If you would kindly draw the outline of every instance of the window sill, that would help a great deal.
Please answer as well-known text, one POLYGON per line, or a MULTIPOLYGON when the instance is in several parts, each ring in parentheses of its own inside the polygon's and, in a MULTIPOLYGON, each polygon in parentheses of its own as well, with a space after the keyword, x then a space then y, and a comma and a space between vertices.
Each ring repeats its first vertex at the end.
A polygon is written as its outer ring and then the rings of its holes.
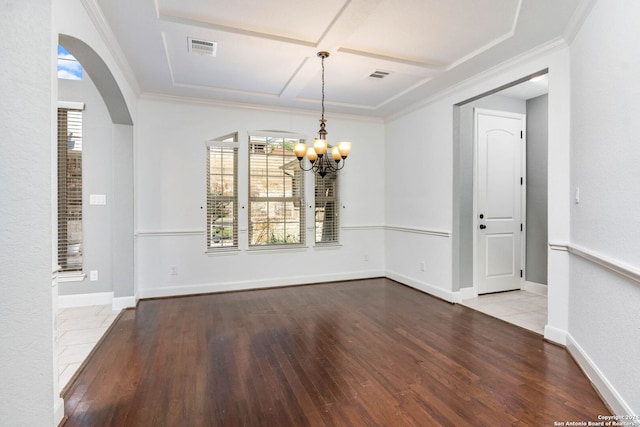
POLYGON ((293 245, 289 246, 281 245, 275 245, 268 247, 250 247, 246 252, 250 254, 279 253, 287 253, 295 251, 301 252, 305 252, 308 248, 304 245, 293 245))
POLYGON ((221 256, 227 256, 238 255, 240 252, 239 248, 235 247, 231 248, 226 248, 210 250, 205 251, 205 254, 210 257, 221 256))
POLYGON ((58 283, 77 282, 82 282, 86 278, 86 274, 82 272, 59 272, 58 275, 58 283))
POLYGON ((342 247, 342 244, 338 242, 333 242, 329 243, 317 243, 314 245, 314 249, 317 250, 325 250, 338 249, 342 247))

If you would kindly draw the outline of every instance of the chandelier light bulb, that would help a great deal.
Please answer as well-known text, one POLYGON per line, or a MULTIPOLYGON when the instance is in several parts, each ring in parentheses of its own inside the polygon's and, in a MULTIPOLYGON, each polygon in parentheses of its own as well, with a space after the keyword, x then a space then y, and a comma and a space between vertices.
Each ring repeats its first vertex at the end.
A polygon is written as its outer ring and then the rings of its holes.
POLYGON ((306 154, 307 152, 307 148, 308 148, 306 144, 302 142, 300 142, 296 144, 294 148, 294 152, 298 160, 302 160, 306 154))
POLYGON ((327 152, 328 144, 327 140, 323 139, 314 139, 313 145, 315 152, 319 155, 317 156, 322 156, 327 152))
POLYGON ((351 149, 351 143, 349 142, 344 141, 338 143, 338 149, 340 154, 343 159, 346 159, 350 153, 351 149))

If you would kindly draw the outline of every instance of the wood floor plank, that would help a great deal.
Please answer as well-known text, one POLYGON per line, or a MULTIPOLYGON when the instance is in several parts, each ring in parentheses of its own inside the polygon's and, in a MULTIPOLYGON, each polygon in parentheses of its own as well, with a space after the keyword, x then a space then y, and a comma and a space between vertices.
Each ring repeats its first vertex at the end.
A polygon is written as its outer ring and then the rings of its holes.
POLYGON ((129 310, 120 317, 65 394, 66 427, 87 426, 372 426, 553 425, 554 421, 591 421, 610 413, 565 349, 544 341, 541 336, 458 305, 452 305, 386 279, 365 280, 265 290, 141 301, 136 310, 129 310))

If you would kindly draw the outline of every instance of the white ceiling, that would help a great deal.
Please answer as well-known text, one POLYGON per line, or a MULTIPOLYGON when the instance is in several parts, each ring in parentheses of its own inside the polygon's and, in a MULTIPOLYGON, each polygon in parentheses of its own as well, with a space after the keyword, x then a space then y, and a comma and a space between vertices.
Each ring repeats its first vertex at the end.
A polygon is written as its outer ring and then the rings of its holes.
POLYGON ((322 49, 331 53, 326 60, 326 113, 337 112, 384 117, 515 56, 562 37, 583 0, 325 0, 321 2, 308 0, 95 0, 101 9, 135 75, 138 85, 143 93, 198 98, 290 108, 318 110, 321 93, 321 62, 316 53, 322 49), (210 57, 188 52, 188 36, 217 43, 217 57, 210 57), (368 77, 374 70, 390 73, 383 79, 368 77))

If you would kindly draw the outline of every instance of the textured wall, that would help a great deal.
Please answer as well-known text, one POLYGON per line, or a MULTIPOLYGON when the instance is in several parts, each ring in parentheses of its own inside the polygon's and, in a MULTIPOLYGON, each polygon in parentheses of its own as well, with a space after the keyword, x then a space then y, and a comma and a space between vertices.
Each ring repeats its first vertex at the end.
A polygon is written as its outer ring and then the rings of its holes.
MULTIPOLYGON (((338 280, 384 274, 384 189, 383 124, 379 122, 328 118, 327 128, 330 142, 340 139, 353 141, 352 153, 341 173, 340 189, 342 234, 340 246, 329 249, 315 249, 264 251, 241 251, 228 254, 207 255, 205 251, 206 207, 206 154, 205 141, 238 131, 240 141, 238 169, 239 206, 246 206, 248 146, 246 133, 251 130, 283 130, 306 134, 311 139, 317 127, 318 116, 246 109, 234 109, 211 105, 141 100, 136 127, 135 165, 136 223, 136 269, 140 297, 302 283, 325 280, 338 280), (176 266, 177 275, 170 274, 171 266, 176 266)), ((247 235, 246 210, 239 208, 240 247, 244 250, 247 235)))
POLYGON ((0 3, 0 92, 2 99, 0 106, 0 135, 0 240, 2 247, 0 256, 0 424, 8 426, 49 426, 53 424, 54 395, 52 285, 51 191, 53 130, 52 125, 52 87, 54 46, 52 40, 51 15, 51 1, 37 1, 5 0, 0 3))
MULTIPOLYGON (((637 42, 640 37, 640 3, 634 0, 602 0, 597 2, 571 46, 571 175, 572 191, 580 187, 580 203, 576 204, 572 197, 571 243, 640 270, 640 166, 640 145, 637 140, 640 133, 640 108, 638 104, 640 59, 637 42)), ((635 413, 640 413, 640 284, 583 260, 573 259, 571 265, 571 281, 569 315, 569 332, 635 413)))

